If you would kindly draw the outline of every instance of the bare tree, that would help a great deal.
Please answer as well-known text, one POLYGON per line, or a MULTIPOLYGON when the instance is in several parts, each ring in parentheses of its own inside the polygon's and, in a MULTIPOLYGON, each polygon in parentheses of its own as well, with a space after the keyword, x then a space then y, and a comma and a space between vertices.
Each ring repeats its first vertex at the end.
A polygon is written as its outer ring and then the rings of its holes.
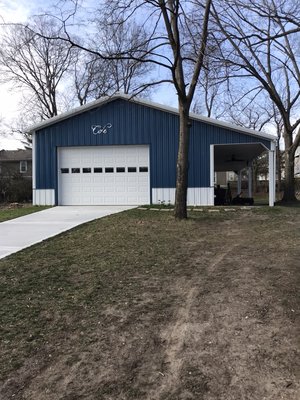
POLYGON ((145 77, 151 73, 151 64, 145 62, 149 48, 149 43, 147 39, 147 35, 143 27, 138 25, 133 21, 121 21, 110 24, 106 20, 102 20, 99 25, 100 31, 97 38, 101 40, 102 37, 105 52, 110 55, 122 55, 129 49, 139 49, 140 56, 143 61, 136 59, 118 57, 107 62, 110 72, 115 91, 127 94, 134 94, 140 91, 142 85, 145 81, 145 77), (117 23, 118 29, 115 29, 117 23))
MULTIPOLYGON (((135 94, 139 92, 147 74, 151 72, 151 65, 137 60, 117 58, 113 59, 104 59, 95 54, 79 51, 74 70, 74 79, 75 91, 80 104, 84 104, 88 101, 118 92, 122 92, 126 94, 135 94)), ((116 55, 123 54, 126 49, 133 47, 140 47, 140 52, 142 55, 146 54, 148 45, 145 30, 134 23, 128 21, 126 22, 118 23, 119 30, 115 29, 116 24, 109 24, 105 18, 95 18, 96 28, 97 32, 89 42, 89 46, 100 50, 103 49, 108 54, 115 56, 116 55)))
POLYGON ((74 66, 74 82, 71 84, 75 86, 75 93, 80 105, 86 104, 87 102, 110 94, 115 91, 115 87, 110 68, 109 62, 91 54, 80 52, 74 66))
POLYGON ((283 135, 285 146, 285 185, 283 201, 295 201, 294 170, 294 160, 295 152, 300 143, 300 133, 299 129, 300 121, 299 113, 300 101, 299 35, 300 29, 300 14, 299 1, 283 0, 230 0, 222 1, 218 4, 214 3, 212 10, 214 19, 217 27, 214 31, 214 35, 219 46, 222 57, 222 62, 231 67, 232 74, 248 81, 254 78, 253 93, 265 91, 273 102, 279 113, 283 124, 283 135))
POLYGON ((50 41, 42 37, 42 33, 46 35, 55 35, 57 32, 57 25, 53 19, 42 17, 35 17, 32 23, 34 30, 20 25, 9 25, 5 27, 5 33, 2 38, 0 49, 0 63, 1 81, 13 83, 17 89, 25 90, 29 95, 31 100, 41 119, 45 119, 57 115, 59 110, 58 88, 64 78, 67 74, 73 59, 71 48, 63 41, 50 41))
POLYGON ((217 119, 223 117, 227 104, 224 103, 224 95, 227 90, 228 77, 224 73, 224 68, 220 68, 220 63, 218 55, 220 56, 218 47, 211 38, 209 34, 206 52, 207 54, 204 60, 203 67, 200 73, 198 81, 198 86, 196 89, 195 96, 192 108, 194 112, 205 115, 208 117, 213 117, 217 119))
POLYGON ((221 118, 225 111, 225 106, 223 102, 224 87, 223 86, 223 79, 218 76, 218 71, 212 69, 208 66, 205 66, 199 79, 198 87, 196 91, 194 100, 192 108, 193 112, 204 115, 208 117, 221 118))
POLYGON ((234 124, 246 128, 258 131, 264 131, 268 130, 273 122, 275 117, 274 110, 272 103, 264 91, 257 93, 256 90, 249 88, 241 82, 239 84, 233 80, 228 83, 226 95, 223 97, 227 105, 226 109, 224 112, 225 118, 234 124))

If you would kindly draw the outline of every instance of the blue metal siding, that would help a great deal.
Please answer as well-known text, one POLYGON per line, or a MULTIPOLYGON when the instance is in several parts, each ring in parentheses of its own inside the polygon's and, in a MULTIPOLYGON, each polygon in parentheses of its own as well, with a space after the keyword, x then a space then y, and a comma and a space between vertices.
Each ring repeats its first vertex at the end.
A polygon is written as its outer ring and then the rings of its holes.
MULTIPOLYGON (((176 177, 176 162, 178 146, 178 138, 179 120, 178 115, 121 99, 117 99, 100 107, 69 118, 37 131, 36 138, 36 189, 57 189, 57 147, 66 146, 94 146, 117 145, 150 145, 150 172, 151 188, 162 188, 175 187, 176 177), (106 135, 92 135, 91 125, 103 125, 110 122, 113 126, 106 135)), ((260 139, 249 135, 236 132, 220 127, 193 120, 190 135, 189 187, 210 187, 210 144, 247 143, 260 142, 269 148, 271 143, 267 140, 260 139)))

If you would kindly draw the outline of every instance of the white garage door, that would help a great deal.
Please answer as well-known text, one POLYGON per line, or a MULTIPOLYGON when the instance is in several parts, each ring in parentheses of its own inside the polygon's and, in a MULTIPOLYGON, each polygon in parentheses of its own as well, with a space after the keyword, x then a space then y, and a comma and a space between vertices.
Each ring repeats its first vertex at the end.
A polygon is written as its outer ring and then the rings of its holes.
POLYGON ((150 203, 149 160, 149 146, 103 146, 101 147, 63 147, 58 149, 58 188, 59 192, 58 196, 60 205, 137 205, 150 203))

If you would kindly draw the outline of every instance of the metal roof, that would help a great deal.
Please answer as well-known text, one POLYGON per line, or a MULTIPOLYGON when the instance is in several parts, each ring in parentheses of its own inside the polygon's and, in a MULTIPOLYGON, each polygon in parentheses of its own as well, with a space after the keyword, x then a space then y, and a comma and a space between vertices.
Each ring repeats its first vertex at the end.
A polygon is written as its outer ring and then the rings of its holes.
MULTIPOLYGON (((101 98, 89 103, 66 112, 34 125, 30 129, 31 133, 64 120, 98 107, 118 99, 122 99, 127 101, 174 114, 179 115, 178 109, 163 105, 159 103, 149 101, 124 94, 119 93, 114 95, 101 98)), ((221 127, 229 130, 238 132, 265 139, 272 141, 276 141, 276 137, 266 133, 245 128, 223 121, 210 118, 194 113, 190 113, 190 119, 199 121, 208 124, 221 127)))

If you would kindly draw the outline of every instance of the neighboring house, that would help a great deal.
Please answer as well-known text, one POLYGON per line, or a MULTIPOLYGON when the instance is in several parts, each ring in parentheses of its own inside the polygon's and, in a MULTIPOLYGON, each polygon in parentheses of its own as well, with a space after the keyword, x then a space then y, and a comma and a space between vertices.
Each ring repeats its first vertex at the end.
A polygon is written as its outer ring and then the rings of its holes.
POLYGON ((0 202, 26 202, 31 201, 32 197, 32 149, 27 149, 23 150, 0 150, 0 202))
MULTIPOLYGON (((178 147, 179 118, 178 110, 159 104, 119 94, 114 96, 103 98, 37 124, 31 130, 33 142, 33 204, 41 205, 133 205, 157 203, 161 202, 174 203, 176 180, 176 163, 178 147)), ((225 122, 191 114, 190 119, 190 141, 188 191, 187 204, 192 205, 214 205, 214 184, 215 172, 224 171, 240 171, 250 165, 253 160, 265 151, 269 151, 269 160, 270 182, 269 187, 270 199, 269 204, 274 205, 275 185, 275 148, 276 138, 267 134, 239 127, 225 122)))
POLYGON ((0 177, 5 178, 9 178, 17 176, 22 176, 23 178, 32 179, 32 149, 27 149, 23 150, 19 149, 20 150, 0 150, 0 177))
POLYGON ((215 183, 224 186, 226 186, 228 182, 234 182, 238 180, 238 176, 235 172, 231 171, 223 172, 216 172, 215 181, 215 183))

